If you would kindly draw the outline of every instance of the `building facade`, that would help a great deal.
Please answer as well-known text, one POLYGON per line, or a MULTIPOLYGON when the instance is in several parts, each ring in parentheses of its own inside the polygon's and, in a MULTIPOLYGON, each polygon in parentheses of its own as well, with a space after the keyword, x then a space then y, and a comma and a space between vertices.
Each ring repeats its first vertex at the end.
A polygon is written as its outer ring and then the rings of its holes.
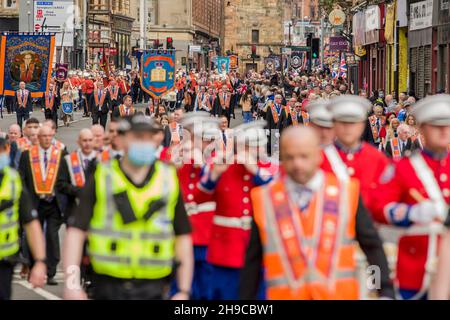
POLYGON ((235 0, 224 2, 224 33, 223 50, 232 52, 238 54, 239 58, 239 71, 244 72, 251 69, 261 71, 264 67, 263 59, 272 53, 279 54, 281 48, 284 44, 284 12, 285 0, 235 0), (256 46, 256 52, 259 58, 255 60, 251 58, 252 45, 256 46))
POLYGON ((19 31, 19 0, 1 0, 0 5, 0 31, 19 31))

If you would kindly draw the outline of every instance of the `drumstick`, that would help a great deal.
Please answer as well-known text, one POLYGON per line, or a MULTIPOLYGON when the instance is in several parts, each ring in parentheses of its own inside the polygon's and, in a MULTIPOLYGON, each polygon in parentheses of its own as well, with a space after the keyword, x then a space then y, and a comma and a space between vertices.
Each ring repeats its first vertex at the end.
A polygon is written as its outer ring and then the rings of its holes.
POLYGON ((426 200, 426 198, 422 196, 422 195, 417 189, 413 188, 412 187, 409 191, 410 196, 417 202, 422 202, 426 200))

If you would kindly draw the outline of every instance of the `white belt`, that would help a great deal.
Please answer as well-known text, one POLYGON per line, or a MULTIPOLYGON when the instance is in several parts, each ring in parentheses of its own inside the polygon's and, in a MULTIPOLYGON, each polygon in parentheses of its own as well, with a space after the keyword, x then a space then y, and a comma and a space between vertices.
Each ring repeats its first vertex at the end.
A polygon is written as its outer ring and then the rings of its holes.
POLYGON ((251 229, 252 217, 248 216, 238 217, 227 217, 223 216, 215 215, 213 219, 213 223, 218 226, 233 228, 236 228, 245 230, 249 230, 251 229))
POLYGON ((197 204, 195 202, 185 203, 186 210, 189 216, 204 213, 204 212, 208 212, 215 211, 216 207, 216 203, 214 202, 208 202, 197 204))

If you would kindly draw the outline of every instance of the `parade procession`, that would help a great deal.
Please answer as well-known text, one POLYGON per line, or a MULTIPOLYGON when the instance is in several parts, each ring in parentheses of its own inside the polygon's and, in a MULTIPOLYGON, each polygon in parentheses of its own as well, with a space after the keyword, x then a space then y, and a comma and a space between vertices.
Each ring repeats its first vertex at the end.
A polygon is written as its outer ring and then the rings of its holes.
MULTIPOLYGON (((446 0, 349 1, 342 3, 322 1, 203 1, 191 0, 63 1, 14 1, 3 10, 18 10, 17 30, 1 31, 0 47, 0 310, 3 300, 164 300, 229 301, 320 300, 450 300, 450 7, 446 0), (72 23, 57 23, 59 9, 69 4, 72 23), (97 27, 107 13, 111 21, 97 27), (191 39, 185 42, 183 22, 191 39)), ((184 305, 174 313, 188 315, 193 311, 184 305)))

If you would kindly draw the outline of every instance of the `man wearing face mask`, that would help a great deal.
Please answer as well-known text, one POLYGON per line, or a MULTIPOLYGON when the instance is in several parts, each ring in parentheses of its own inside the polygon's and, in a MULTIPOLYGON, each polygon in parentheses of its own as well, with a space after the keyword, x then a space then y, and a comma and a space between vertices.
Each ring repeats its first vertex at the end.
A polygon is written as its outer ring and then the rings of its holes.
POLYGON ((98 164, 95 173, 87 182, 80 196, 80 204, 70 217, 64 247, 64 268, 67 284, 64 294, 65 299, 85 299, 86 295, 80 287, 73 287, 73 274, 80 274, 77 270, 80 263, 84 240, 88 238, 88 252, 94 273, 92 297, 96 299, 162 299, 165 288, 171 275, 176 273, 178 292, 171 299, 189 299, 193 269, 193 254, 190 225, 184 205, 175 168, 167 165, 156 159, 156 151, 162 140, 160 129, 152 120, 142 115, 136 115, 129 119, 122 119, 118 131, 122 136, 125 148, 123 158, 119 161, 115 159, 103 164, 98 164))

